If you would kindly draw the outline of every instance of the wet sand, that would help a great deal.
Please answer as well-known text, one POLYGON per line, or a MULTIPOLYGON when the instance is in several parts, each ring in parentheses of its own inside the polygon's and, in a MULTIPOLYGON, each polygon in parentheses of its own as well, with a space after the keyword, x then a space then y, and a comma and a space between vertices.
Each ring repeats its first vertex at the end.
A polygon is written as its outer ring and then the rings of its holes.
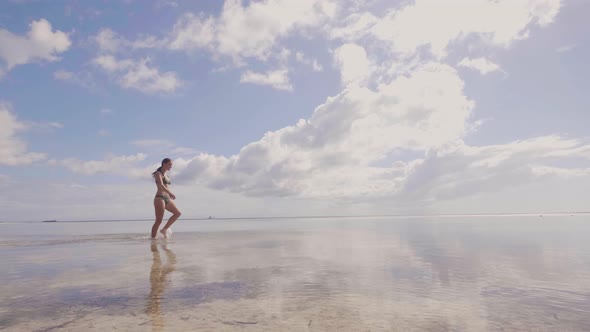
POLYGON ((507 218, 407 219, 313 220, 302 223, 291 220, 268 221, 249 228, 249 221, 218 224, 214 230, 204 224, 193 224, 191 229, 179 227, 172 239, 152 241, 144 234, 63 234, 14 236, 0 239, 0 329, 8 331, 83 331, 88 330, 165 331, 212 330, 243 331, 577 331, 590 330, 590 243, 587 239, 590 223, 587 217, 563 217, 547 218, 521 217, 507 218))

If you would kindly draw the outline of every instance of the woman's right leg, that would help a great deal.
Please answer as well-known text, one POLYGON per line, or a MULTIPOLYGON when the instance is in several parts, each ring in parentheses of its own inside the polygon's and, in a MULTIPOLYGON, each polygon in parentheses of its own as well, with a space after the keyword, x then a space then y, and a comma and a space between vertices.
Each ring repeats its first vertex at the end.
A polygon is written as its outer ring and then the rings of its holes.
POLYGON ((165 211, 165 203, 163 199, 161 198, 156 197, 155 199, 154 197, 155 218, 155 222, 152 227, 151 234, 151 238, 156 238, 158 230, 159 227, 163 219, 163 218, 165 211))

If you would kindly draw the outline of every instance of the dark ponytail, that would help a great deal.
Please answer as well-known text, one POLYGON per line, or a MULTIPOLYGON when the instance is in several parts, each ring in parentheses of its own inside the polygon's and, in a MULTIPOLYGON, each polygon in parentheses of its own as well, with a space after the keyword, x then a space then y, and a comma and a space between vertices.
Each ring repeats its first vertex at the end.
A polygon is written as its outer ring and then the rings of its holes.
POLYGON ((156 171, 152 173, 152 177, 153 175, 154 177, 157 172, 161 172, 161 170, 164 165, 165 164, 171 161, 171 159, 169 158, 164 158, 161 163, 161 165, 156 171))

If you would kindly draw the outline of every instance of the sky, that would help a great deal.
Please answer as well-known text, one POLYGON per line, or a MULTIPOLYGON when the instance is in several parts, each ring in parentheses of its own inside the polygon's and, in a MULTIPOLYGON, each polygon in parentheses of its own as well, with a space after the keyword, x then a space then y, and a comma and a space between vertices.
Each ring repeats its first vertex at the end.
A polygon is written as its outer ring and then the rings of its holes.
POLYGON ((9 0, 0 2, 0 221, 121 219, 152 218, 155 187, 151 174, 165 157, 173 158, 172 188, 184 217, 224 217, 468 213, 521 213, 589 211, 590 177, 590 101, 587 96, 590 50, 590 2, 583 0, 406 0, 142 1, 55 1, 9 0))

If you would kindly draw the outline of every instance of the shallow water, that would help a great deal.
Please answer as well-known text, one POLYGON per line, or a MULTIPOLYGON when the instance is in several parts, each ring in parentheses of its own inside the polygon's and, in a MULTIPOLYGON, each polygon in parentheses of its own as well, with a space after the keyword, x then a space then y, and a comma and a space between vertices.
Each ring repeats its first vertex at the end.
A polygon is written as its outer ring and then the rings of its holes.
POLYGON ((575 331, 590 330, 590 223, 587 216, 529 217, 509 217, 308 219, 178 222, 172 239, 152 241, 146 236, 151 224, 144 222, 25 224, 0 224, 0 329, 32 331, 129 330, 177 331, 182 330, 282 330, 515 331, 575 331))

